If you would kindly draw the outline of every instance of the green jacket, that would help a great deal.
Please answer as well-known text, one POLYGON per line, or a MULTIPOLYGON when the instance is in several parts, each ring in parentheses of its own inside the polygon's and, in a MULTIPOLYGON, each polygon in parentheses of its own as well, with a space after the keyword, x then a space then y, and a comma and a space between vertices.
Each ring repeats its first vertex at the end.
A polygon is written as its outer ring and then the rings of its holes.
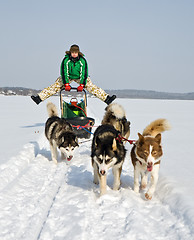
POLYGON ((79 55, 76 59, 72 58, 71 56, 67 54, 64 58, 61 64, 60 73, 62 78, 63 84, 69 83, 69 80, 72 79, 80 79, 80 84, 82 84, 86 85, 87 81, 88 73, 88 67, 87 62, 85 58, 79 55))

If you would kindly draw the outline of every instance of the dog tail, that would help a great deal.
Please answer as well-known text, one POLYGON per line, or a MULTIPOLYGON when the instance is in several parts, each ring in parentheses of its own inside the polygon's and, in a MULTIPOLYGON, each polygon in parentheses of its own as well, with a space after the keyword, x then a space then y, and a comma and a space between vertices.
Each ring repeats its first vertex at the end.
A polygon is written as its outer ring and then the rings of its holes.
POLYGON ((171 129, 171 127, 169 123, 166 119, 158 119, 152 122, 145 128, 143 132, 143 136, 151 136, 155 137, 158 134, 171 129))
POLYGON ((107 110, 110 110, 112 113, 117 119, 121 119, 125 117, 126 115, 124 108, 119 104, 115 103, 111 104, 107 107, 107 110))
POLYGON ((47 110, 49 117, 58 116, 58 113, 57 108, 52 102, 48 102, 47 105, 47 110))

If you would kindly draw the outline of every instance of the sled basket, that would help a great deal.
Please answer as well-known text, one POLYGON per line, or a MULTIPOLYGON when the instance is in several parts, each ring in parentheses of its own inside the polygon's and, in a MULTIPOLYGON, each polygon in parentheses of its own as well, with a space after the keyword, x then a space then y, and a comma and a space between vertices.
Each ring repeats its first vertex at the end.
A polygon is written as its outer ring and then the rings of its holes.
MULTIPOLYGON (((95 121, 93 118, 87 117, 87 99, 86 92, 83 88, 84 100, 78 101, 76 97, 72 97, 69 103, 63 100, 63 93, 68 93, 63 88, 60 92, 61 113, 61 118, 65 118, 72 126, 74 130, 74 131, 78 138, 90 138, 92 131, 92 126, 94 125, 95 121)), ((76 95, 77 93, 77 88, 71 88, 71 90, 76 90, 76 95)), ((69 91, 68 94, 70 94, 69 91)))
POLYGON ((84 101, 81 101, 81 102, 76 105, 78 106, 74 106, 70 103, 66 103, 68 102, 63 101, 63 113, 62 117, 65 118, 83 117, 86 117, 85 109, 85 105, 84 101))

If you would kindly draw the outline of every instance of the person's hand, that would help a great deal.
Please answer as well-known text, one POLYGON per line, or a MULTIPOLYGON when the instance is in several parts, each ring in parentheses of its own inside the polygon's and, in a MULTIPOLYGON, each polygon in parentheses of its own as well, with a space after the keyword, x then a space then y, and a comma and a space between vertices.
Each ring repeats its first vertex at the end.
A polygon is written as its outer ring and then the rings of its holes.
POLYGON ((77 88, 77 90, 78 92, 82 92, 84 87, 84 84, 80 84, 77 88))
POLYGON ((70 87, 69 83, 67 83, 63 86, 65 86, 65 91, 70 91, 71 89, 71 85, 70 87))

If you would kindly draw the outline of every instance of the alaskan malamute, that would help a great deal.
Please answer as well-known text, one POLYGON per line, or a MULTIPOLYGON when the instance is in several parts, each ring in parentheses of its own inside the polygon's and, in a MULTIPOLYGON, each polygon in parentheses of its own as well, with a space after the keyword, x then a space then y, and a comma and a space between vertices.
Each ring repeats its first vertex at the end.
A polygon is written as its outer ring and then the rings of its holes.
POLYGON ((148 125, 144 130, 142 135, 138 132, 139 139, 133 147, 131 151, 131 155, 132 163, 134 167, 134 191, 139 193, 139 178, 141 175, 141 189, 145 189, 147 186, 147 177, 150 172, 151 174, 151 184, 148 190, 145 194, 145 198, 149 200, 151 199, 155 190, 158 179, 158 174, 162 155, 163 155, 161 143, 161 133, 165 131, 170 129, 170 125, 166 119, 157 119, 148 125))
POLYGON ((125 111, 122 106, 116 103, 114 103, 109 105, 105 108, 105 112, 106 111, 102 121, 102 124, 109 124, 113 126, 114 126, 114 128, 120 132, 121 136, 127 139, 129 138, 130 132, 130 123, 131 122, 127 121, 125 111))
POLYGON ((66 159, 68 162, 72 159, 75 148, 78 147, 77 138, 70 123, 68 123, 65 119, 61 118, 58 117, 58 114, 56 106, 52 103, 50 101, 47 105, 47 109, 49 117, 45 125, 45 134, 50 144, 50 146, 52 159, 57 165, 57 147, 61 152, 61 159, 66 159))
POLYGON ((94 133, 94 137, 93 137, 91 157, 92 159, 92 164, 94 172, 94 183, 96 184, 100 183, 100 193, 101 195, 105 193, 106 193, 106 179, 107 173, 109 168, 112 167, 114 178, 113 190, 118 190, 120 186, 120 177, 124 160, 126 153, 126 151, 122 142, 117 139, 119 133, 113 126, 109 125, 105 124, 107 125, 102 125, 98 127, 94 133))

